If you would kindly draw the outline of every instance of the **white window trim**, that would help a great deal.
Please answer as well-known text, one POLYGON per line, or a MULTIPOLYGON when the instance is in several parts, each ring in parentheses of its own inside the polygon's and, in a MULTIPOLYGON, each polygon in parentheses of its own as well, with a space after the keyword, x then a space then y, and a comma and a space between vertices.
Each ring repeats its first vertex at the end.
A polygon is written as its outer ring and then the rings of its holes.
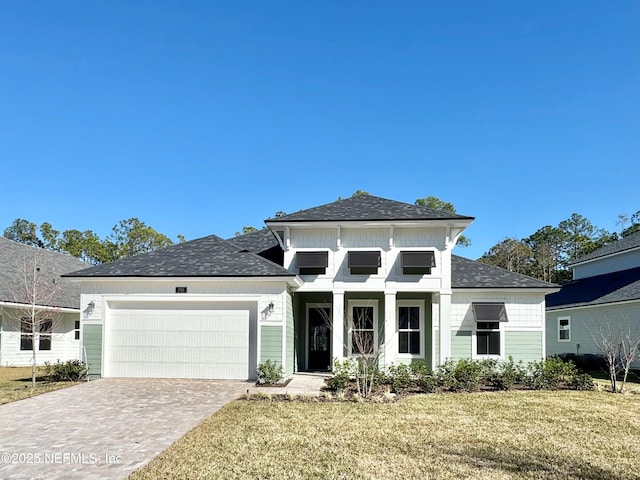
POLYGON ((571 318, 572 317, 568 316, 557 317, 558 325, 557 334, 558 342, 564 342, 562 343, 571 342, 571 318), (568 331, 569 335, 569 339, 563 339, 559 336, 561 331, 568 331), (562 320, 567 320, 568 324, 567 327, 561 327, 560 323, 561 321, 562 320))
MULTIPOLYGON (((418 354, 404 353, 399 353, 399 339, 397 350, 395 354, 397 358, 424 358, 425 327, 424 311, 425 309, 425 302, 420 300, 397 300, 396 305, 396 333, 399 337, 400 330, 399 326, 400 320, 399 307, 419 307, 419 322, 420 344, 420 349, 418 354)), ((412 331, 411 329, 406 331, 412 331)))
POLYGON ((373 322, 374 344, 373 356, 379 353, 378 337, 379 326, 378 309, 378 300, 374 299, 354 299, 347 302, 348 308, 348 320, 349 324, 347 340, 348 346, 348 355, 350 356, 357 355, 352 352, 353 340, 352 342, 353 319, 353 307, 373 307, 373 322))
POLYGON ((477 331, 488 331, 486 330, 477 328, 477 323, 479 322, 474 322, 474 326, 472 332, 472 359, 494 359, 505 360, 505 329, 503 324, 507 322, 497 322, 499 326, 498 330, 500 335, 500 355, 490 354, 477 354, 477 331))

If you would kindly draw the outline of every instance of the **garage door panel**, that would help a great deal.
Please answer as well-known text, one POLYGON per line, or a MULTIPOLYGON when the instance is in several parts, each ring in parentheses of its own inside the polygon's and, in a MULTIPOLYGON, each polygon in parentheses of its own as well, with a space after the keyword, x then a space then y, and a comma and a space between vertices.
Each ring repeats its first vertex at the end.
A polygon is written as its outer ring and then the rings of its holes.
POLYGON ((107 375, 117 377, 196 378, 248 379, 249 339, 249 329, 250 313, 248 309, 224 310, 218 306, 209 310, 179 309, 152 309, 132 308, 111 310, 108 323, 107 349, 107 375))

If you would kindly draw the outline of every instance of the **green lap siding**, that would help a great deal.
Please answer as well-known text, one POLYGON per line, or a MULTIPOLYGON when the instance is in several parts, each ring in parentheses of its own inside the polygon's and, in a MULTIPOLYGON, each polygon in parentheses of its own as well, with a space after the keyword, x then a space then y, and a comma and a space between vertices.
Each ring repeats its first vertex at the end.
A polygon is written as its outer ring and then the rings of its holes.
POLYGON ((290 376, 294 371, 295 355, 294 357, 295 347, 294 326, 293 305, 291 293, 287 293, 286 298, 286 361, 285 376, 290 376))
POLYGON ((261 333, 261 355, 260 362, 264 362, 267 360, 275 361, 282 365, 282 326, 262 326, 261 333))
MULTIPOLYGON (((98 324, 83 325, 83 336, 82 343, 86 352, 86 359, 88 366, 89 375, 92 377, 97 377, 101 376, 102 348, 102 325, 98 324)), ((84 352, 83 354, 83 361, 84 359, 84 352)))
POLYGON ((453 360, 466 359, 470 359, 472 355, 472 331, 458 330, 460 331, 452 331, 451 340, 451 357, 453 360))
POLYGON ((542 350, 542 332, 537 331, 531 332, 514 332, 505 332, 505 358, 512 356, 515 362, 521 361, 526 364, 531 361, 537 361, 541 360, 543 355, 542 350))

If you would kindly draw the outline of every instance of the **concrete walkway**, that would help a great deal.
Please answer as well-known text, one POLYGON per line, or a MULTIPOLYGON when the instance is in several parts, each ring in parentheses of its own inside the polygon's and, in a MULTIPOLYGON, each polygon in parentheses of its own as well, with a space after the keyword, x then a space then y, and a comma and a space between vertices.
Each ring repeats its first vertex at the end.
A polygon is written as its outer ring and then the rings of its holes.
POLYGON ((325 380, 331 376, 330 374, 318 373, 310 373, 300 372, 293 375, 291 380, 285 387, 260 387, 254 386, 250 389, 250 393, 287 394, 300 394, 319 395, 321 390, 325 385, 325 380))
POLYGON ((131 379, 102 379, 0 406, 0 479, 122 479, 150 461, 162 451, 228 402, 239 397, 254 386, 252 382, 200 380, 131 379))

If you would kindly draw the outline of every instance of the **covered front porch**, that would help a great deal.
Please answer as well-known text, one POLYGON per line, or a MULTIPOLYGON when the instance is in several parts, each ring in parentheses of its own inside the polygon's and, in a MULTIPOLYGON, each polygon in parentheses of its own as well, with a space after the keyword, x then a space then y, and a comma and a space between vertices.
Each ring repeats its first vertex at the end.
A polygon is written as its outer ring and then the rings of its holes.
POLYGON ((450 339, 440 338, 440 319, 443 315, 443 305, 448 310, 450 303, 450 295, 443 295, 437 292, 373 292, 354 291, 328 292, 296 292, 293 296, 295 350, 295 371, 329 371, 334 359, 341 359, 353 355, 377 355, 381 369, 392 363, 410 363, 416 361, 424 361, 432 368, 441 361, 441 353, 448 354, 448 348, 441 349, 441 341, 450 339))

